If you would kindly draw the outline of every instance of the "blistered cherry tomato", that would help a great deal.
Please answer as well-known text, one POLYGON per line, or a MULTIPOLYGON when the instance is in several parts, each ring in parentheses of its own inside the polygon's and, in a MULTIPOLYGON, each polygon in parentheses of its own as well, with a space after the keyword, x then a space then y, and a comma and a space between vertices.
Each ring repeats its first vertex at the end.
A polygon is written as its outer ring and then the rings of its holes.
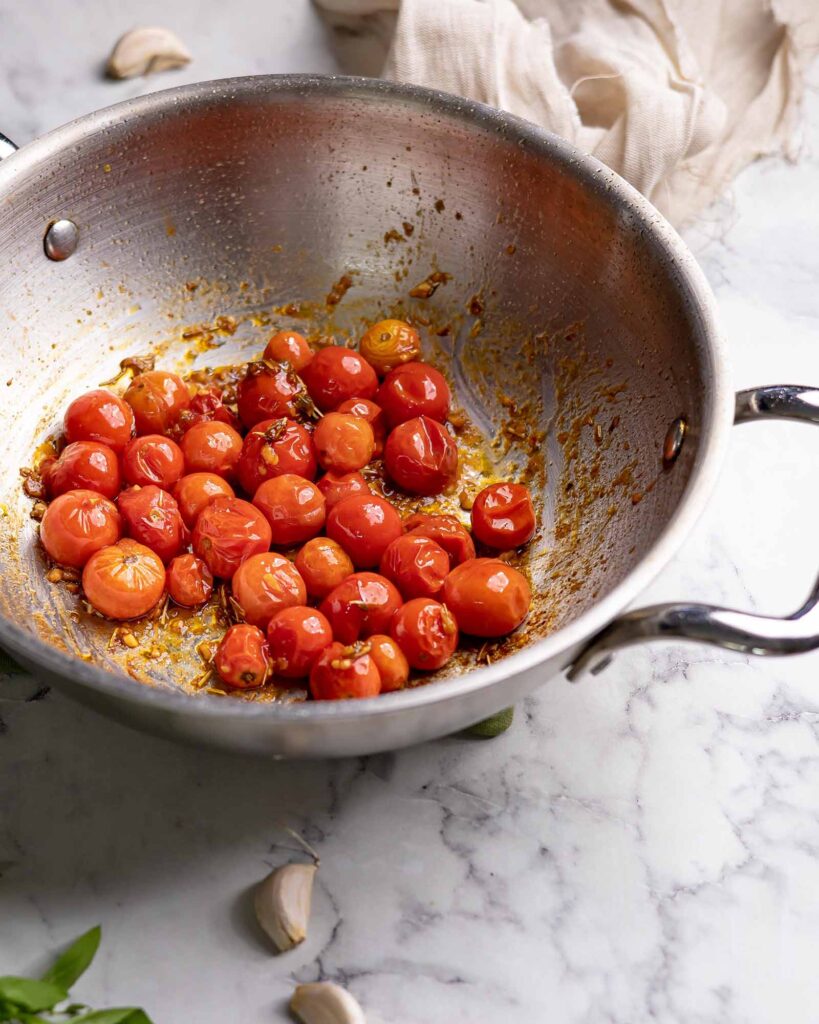
POLYGON ((294 679, 308 676, 313 665, 321 653, 333 640, 330 624, 322 612, 303 606, 295 606, 277 612, 270 621, 267 628, 267 637, 273 663, 273 670, 276 675, 294 679))
POLYGON ((126 446, 122 459, 123 473, 127 482, 132 485, 144 486, 150 484, 155 484, 167 490, 172 489, 184 472, 184 459, 182 451, 175 442, 161 435, 153 434, 136 437, 126 446))
POLYGON ((216 421, 205 421, 195 425, 185 432, 180 443, 184 458, 186 473, 206 472, 232 479, 242 452, 242 437, 236 430, 227 424, 216 421))
POLYGON ((456 443, 445 427, 437 421, 425 416, 421 416, 402 423, 390 432, 386 442, 384 456, 386 471, 394 482, 405 491, 412 494, 428 496, 435 495, 449 488, 456 481, 458 469, 458 455, 456 443))
POLYGON ((494 637, 506 635, 518 627, 526 617, 531 601, 531 592, 528 582, 520 572, 498 559, 479 558, 466 561, 452 570, 445 582, 442 592, 443 599, 463 632, 480 637, 494 637))
POLYGON ((175 423, 183 410, 188 408, 191 399, 186 385, 178 375, 164 371, 152 370, 136 376, 123 396, 133 410, 137 433, 142 434, 165 434, 175 423))
POLYGON ((189 406, 181 411, 168 433, 175 438, 179 438, 191 427, 197 423, 213 421, 223 422, 236 429, 239 425, 238 419, 234 414, 223 402, 222 393, 216 388, 208 388, 197 393, 191 398, 189 406))
POLYGON ((358 572, 349 576, 322 601, 320 609, 330 622, 334 637, 344 643, 352 643, 376 633, 388 633, 393 614, 402 604, 401 595, 391 582, 378 574, 369 572, 358 572))
POLYGON ((536 518, 530 494, 525 486, 514 483, 497 483, 484 488, 476 497, 471 512, 472 531, 475 537, 486 546, 502 550, 515 548, 528 542, 535 532, 536 518))
POLYGON ((307 595, 305 585, 298 571, 290 560, 270 551, 250 556, 240 565, 234 574, 231 583, 233 598, 240 606, 247 622, 264 629, 274 614, 282 609, 306 603, 307 595))
POLYGON ((245 435, 237 470, 239 481, 246 493, 253 496, 260 485, 267 479, 284 474, 295 474, 310 480, 314 479, 317 467, 312 438, 306 428, 295 421, 283 417, 275 420, 262 420, 245 435))
POLYGON ((327 513, 343 499, 355 495, 372 493, 369 485, 363 476, 358 472, 339 474, 332 472, 327 472, 317 483, 318 488, 325 497, 327 513))
POLYGON ((381 677, 381 692, 390 692, 403 689, 409 678, 410 667, 404 654, 396 642, 389 636, 382 634, 376 634, 369 637, 368 641, 371 647, 370 654, 378 669, 381 677))
POLYGON ((93 490, 74 490, 61 495, 48 505, 40 525, 40 538, 47 553, 56 563, 77 568, 81 568, 95 552, 116 542, 122 534, 122 521, 116 505, 93 490))
POLYGON ((421 349, 419 333, 412 326, 401 320, 388 319, 376 323, 369 328, 361 338, 359 349, 361 354, 380 376, 398 366, 418 359, 421 349))
POLYGON ((475 557, 475 548, 470 534, 453 515, 432 515, 425 513, 413 513, 404 523, 404 529, 409 534, 426 536, 433 540, 447 552, 452 567, 468 559, 475 557))
POLYGON ((374 457, 382 455, 386 431, 386 419, 381 408, 374 402, 368 399, 357 398, 344 401, 335 411, 339 413, 346 413, 367 420, 373 432, 375 444, 374 457))
POLYGON ((351 559, 338 543, 326 537, 315 537, 307 542, 298 552, 294 563, 304 581, 309 595, 313 598, 323 598, 355 571, 351 559))
POLYGON ((107 445, 117 453, 121 452, 134 433, 134 416, 129 404, 106 390, 99 389, 85 393, 70 403, 64 417, 64 430, 68 442, 83 441, 92 441, 107 445))
POLYGON ((306 367, 313 358, 314 354, 304 336, 295 331, 283 330, 275 333, 269 340, 263 354, 264 360, 279 362, 288 362, 297 373, 306 367))
POLYGON ((391 625, 391 635, 400 647, 411 667, 421 670, 432 671, 442 667, 452 656, 458 646, 458 626, 452 612, 440 602, 427 598, 416 598, 406 603, 395 613, 391 625))
POLYGON ((173 491, 178 504, 184 521, 189 528, 193 527, 200 512, 216 497, 226 497, 233 498, 235 495, 232 487, 224 478, 210 473, 192 473, 181 477, 173 491))
POLYGON ((301 376, 314 403, 324 412, 334 411, 341 403, 353 398, 373 398, 378 388, 378 381, 374 370, 358 353, 342 346, 328 346, 318 351, 311 362, 303 370, 301 376))
POLYGON ((391 542, 402 534, 403 529, 398 511, 385 499, 375 495, 354 495, 342 500, 331 509, 327 521, 327 535, 341 545, 351 558, 357 568, 367 568, 378 565, 384 552, 391 542))
POLYGON ((270 655, 265 635, 258 627, 246 624, 238 624, 230 627, 220 642, 214 660, 214 666, 222 681, 228 686, 239 689, 248 689, 263 685, 270 671, 270 655))
POLYGON ((322 651, 313 666, 310 675, 310 693, 314 700, 330 700, 363 698, 377 696, 381 689, 381 681, 379 672, 369 652, 369 644, 347 646, 335 641, 322 651))
POLYGON ((171 494, 155 485, 149 485, 144 487, 134 487, 122 492, 118 500, 118 507, 124 523, 126 535, 151 549, 167 564, 188 543, 189 535, 176 501, 171 494))
POLYGON ((281 417, 295 418, 297 414, 297 397, 304 391, 303 384, 290 365, 283 363, 259 363, 250 363, 245 377, 239 384, 237 390, 237 404, 240 418, 246 427, 251 428, 261 421, 281 417))
POLYGON ((204 560, 213 575, 225 579, 230 579, 244 560, 256 554, 268 551, 271 541, 270 525, 260 511, 248 502, 233 497, 216 497, 201 511, 196 520, 192 540, 194 552, 204 560))
POLYGON ((201 605, 209 599, 213 590, 213 576, 204 561, 191 553, 185 553, 172 559, 166 572, 166 588, 173 601, 180 606, 191 608, 201 605))
POLYGON ((272 532, 272 543, 279 546, 288 546, 301 543, 316 535, 323 527, 325 520, 325 499, 314 483, 294 474, 284 474, 264 482, 255 492, 253 503, 266 517, 272 532))
POLYGON ((313 439, 319 464, 326 470, 341 473, 355 472, 368 464, 374 455, 375 441, 372 428, 366 420, 346 413, 331 412, 324 415, 314 430, 313 439))
POLYGON ((430 365, 419 362, 410 362, 396 368, 388 373, 378 392, 376 401, 383 410, 391 429, 406 421, 422 415, 442 423, 446 421, 449 413, 451 397, 449 386, 441 373, 430 365))
POLYGON ((136 618, 147 614, 157 603, 164 593, 166 578, 165 568, 159 557, 147 547, 131 539, 125 538, 98 551, 88 560, 83 571, 82 584, 85 597, 96 610, 110 619, 121 620, 136 618))
POLYGON ((78 441, 66 446, 57 459, 45 466, 42 475, 48 494, 55 497, 72 490, 80 489, 94 491, 109 499, 115 497, 121 486, 120 468, 116 453, 107 445, 90 441, 78 441))
POLYGON ((390 543, 380 561, 380 572, 397 586, 405 600, 413 598, 435 596, 441 589, 445 579, 450 570, 449 556, 435 541, 419 534, 403 534, 390 543))

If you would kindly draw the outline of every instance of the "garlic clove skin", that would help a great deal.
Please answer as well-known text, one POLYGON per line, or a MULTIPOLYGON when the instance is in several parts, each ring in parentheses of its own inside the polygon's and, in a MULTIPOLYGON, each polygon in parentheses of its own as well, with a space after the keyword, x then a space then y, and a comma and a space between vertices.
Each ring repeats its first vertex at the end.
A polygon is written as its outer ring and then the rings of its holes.
POLYGON ((316 872, 316 864, 290 863, 277 868, 259 884, 254 897, 254 906, 258 922, 280 952, 290 949, 304 940, 306 936, 311 907, 313 884, 316 872))
POLYGON ((124 34, 116 43, 108 59, 106 66, 106 74, 113 79, 124 79, 185 66, 191 61, 192 55, 175 34, 167 28, 155 26, 136 28, 124 34))
POLYGON ((367 1024, 361 1007, 354 997, 342 987, 334 983, 325 981, 300 985, 295 990, 290 1002, 290 1009, 303 1024, 367 1024))

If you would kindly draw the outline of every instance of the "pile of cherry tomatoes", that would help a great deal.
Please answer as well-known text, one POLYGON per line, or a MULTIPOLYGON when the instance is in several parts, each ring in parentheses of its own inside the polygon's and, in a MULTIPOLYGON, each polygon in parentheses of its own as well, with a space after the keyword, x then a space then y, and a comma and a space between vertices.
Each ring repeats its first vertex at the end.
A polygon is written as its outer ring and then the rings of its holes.
POLYGON ((261 360, 249 364, 233 389, 195 388, 175 374, 151 369, 136 375, 122 397, 104 388, 81 395, 70 404, 64 416, 64 449, 40 468, 49 503, 41 520, 41 543, 55 564, 81 569, 84 597, 99 614, 114 620, 135 619, 150 613, 165 596, 184 608, 198 608, 211 598, 215 579, 229 582, 232 608, 241 621, 227 628, 212 663, 226 686, 243 689, 261 686, 269 678, 308 680, 313 699, 368 697, 407 686, 411 671, 440 669, 457 650, 460 632, 485 639, 504 636, 522 624, 531 603, 526 577, 496 555, 527 543, 537 524, 529 491, 518 483, 496 483, 479 492, 471 510, 472 534, 453 516, 416 512, 403 520, 395 506, 372 490, 361 470, 380 458, 387 481, 410 496, 429 497, 452 491, 458 476, 458 444, 447 427, 451 390, 441 372, 421 361, 418 331, 400 320, 384 320, 367 329, 357 351, 334 344, 314 351, 301 334, 285 330, 272 335, 261 360), (477 557, 474 540, 494 557, 477 557))

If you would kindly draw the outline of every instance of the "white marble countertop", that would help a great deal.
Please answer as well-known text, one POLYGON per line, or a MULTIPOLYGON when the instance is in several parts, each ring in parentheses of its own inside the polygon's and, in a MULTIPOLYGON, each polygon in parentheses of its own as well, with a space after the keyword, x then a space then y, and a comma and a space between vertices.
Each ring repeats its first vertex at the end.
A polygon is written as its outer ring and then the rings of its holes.
MULTIPOLYGON (((819 902, 819 655, 772 662, 688 647, 664 646, 623 652, 604 676, 576 687, 557 680, 520 708, 512 731, 492 742, 451 739, 392 755, 330 764, 273 764, 182 748, 126 730, 51 693, 35 701, 36 680, 0 679, 0 973, 22 972, 41 962, 42 954, 99 921, 105 931, 99 959, 75 993, 93 1004, 143 1004, 158 1024, 252 1024, 287 1019, 282 1006, 295 981, 321 976, 346 981, 376 1023, 397 1024, 532 1022, 579 1024, 654 1022, 800 1024, 817 1021, 819 902), (322 865, 310 937, 296 952, 274 959, 259 941, 248 917, 247 890, 272 865, 288 858, 282 821, 301 831, 320 849, 322 865)), ((327 35, 306 1, 142 0, 132 8, 137 21, 169 23, 197 56, 190 69, 149 80, 112 85, 98 74, 108 46, 130 23, 113 0, 0 2, 0 130, 21 143, 74 116, 151 88, 229 74, 292 70, 338 70, 327 35)), ((721 210, 689 237, 716 293, 739 387, 762 383, 819 383, 819 94, 809 95, 806 149, 798 166, 767 160, 743 174, 721 210)), ((736 432, 717 494, 697 530, 645 599, 696 598, 782 615, 800 604, 819 569, 819 435, 799 425, 755 425, 736 432)))

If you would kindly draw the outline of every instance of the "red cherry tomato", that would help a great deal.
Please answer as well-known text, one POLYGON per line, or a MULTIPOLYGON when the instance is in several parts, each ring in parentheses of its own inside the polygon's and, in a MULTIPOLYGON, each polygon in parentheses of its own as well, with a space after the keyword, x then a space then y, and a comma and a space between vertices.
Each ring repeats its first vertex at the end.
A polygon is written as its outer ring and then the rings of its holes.
POLYGON ((132 485, 144 486, 150 484, 155 484, 167 490, 171 489, 182 475, 184 468, 184 460, 182 451, 176 443, 161 435, 153 434, 136 437, 126 446, 122 459, 123 473, 127 482, 132 485))
POLYGON ((404 523, 404 529, 409 534, 425 536, 433 540, 446 551, 450 559, 450 564, 454 566, 468 559, 475 557, 475 548, 470 534, 453 515, 432 515, 424 513, 414 513, 404 523))
POLYGON ((383 410, 389 426, 393 428, 406 421, 421 416, 426 416, 444 424, 448 416, 451 398, 449 386, 441 373, 430 365, 419 362, 410 362, 395 368, 388 373, 378 392, 376 400, 383 410))
POLYGON ((74 490, 61 495, 48 505, 40 525, 40 538, 47 553, 53 561, 66 566, 81 568, 95 552, 116 542, 122 534, 122 521, 115 505, 95 491, 87 490, 74 490))
POLYGON ((109 499, 115 497, 121 486, 120 470, 116 453, 106 445, 90 441, 78 441, 66 446, 57 459, 45 466, 42 475, 48 493, 53 497, 78 489, 94 491, 109 499))
POLYGON ((181 448, 184 458, 186 473, 206 472, 232 479, 242 452, 242 437, 236 430, 227 424, 216 421, 207 421, 193 425, 181 438, 181 448))
POLYGON ((297 397, 304 392, 303 384, 290 365, 283 363, 259 363, 250 363, 245 377, 239 384, 237 390, 237 402, 240 419, 246 427, 251 428, 261 421, 285 417, 293 419, 297 416, 297 397))
POLYGON ((118 397, 105 390, 99 389, 85 393, 70 403, 64 417, 64 429, 67 440, 71 443, 78 441, 92 441, 107 445, 117 453, 121 452, 134 433, 134 415, 128 404, 118 397))
POLYGON ((369 485, 363 476, 358 472, 339 474, 332 472, 327 472, 316 484, 325 498, 328 513, 337 504, 345 498, 355 495, 372 493, 369 485))
POLYGON ((263 355, 264 360, 279 362, 286 362, 298 373, 311 362, 314 354, 305 338, 299 332, 283 330, 272 335, 268 342, 263 355))
POLYGON ((403 530, 399 514, 389 502, 377 495, 354 495, 342 500, 332 508, 327 520, 327 535, 341 545, 351 558, 356 568, 367 568, 378 565, 384 552, 391 542, 401 535, 403 530))
POLYGON ((352 561, 340 545, 327 537, 315 537, 307 542, 297 554, 294 563, 303 580, 311 598, 323 598, 328 594, 354 571, 352 561))
POLYGON ((235 429, 239 428, 239 421, 232 411, 224 405, 221 392, 216 388, 207 388, 193 396, 188 407, 182 410, 168 433, 178 439, 191 427, 197 423, 215 421, 226 423, 235 429))
POLYGON ((188 543, 189 535, 180 513, 177 502, 171 494, 154 485, 134 487, 122 492, 117 503, 125 526, 125 532, 129 537, 152 550, 167 564, 188 543))
POLYGON ((378 457, 382 454, 386 432, 386 420, 382 410, 376 403, 370 400, 361 398, 355 398, 343 402, 335 411, 339 413, 346 413, 366 420, 372 429, 375 443, 374 456, 378 457))
POLYGON ((166 572, 166 588, 173 601, 183 607, 193 608, 205 603, 211 596, 213 589, 213 576, 204 561, 193 554, 185 553, 172 559, 166 572))
POLYGON ((83 571, 82 584, 85 597, 96 610, 110 619, 121 620, 136 618, 147 614, 157 603, 164 593, 166 577, 165 568, 158 556, 147 547, 131 539, 125 538, 112 545, 101 549, 88 560, 83 571))
POLYGON ((325 520, 325 499, 314 483, 294 474, 284 474, 264 482, 255 493, 253 503, 264 515, 270 525, 273 543, 281 547, 301 543, 316 535, 323 527, 325 520))
POLYGON ((402 650, 410 666, 420 670, 431 671, 442 667, 452 656, 458 645, 458 627, 454 616, 445 605, 428 598, 416 598, 406 603, 396 612, 391 625, 391 634, 402 650))
POLYGON ((216 497, 201 511, 196 520, 192 540, 194 552, 204 560, 213 575, 225 579, 230 579, 242 563, 251 556, 268 550, 271 542, 270 526, 261 512, 249 503, 240 499, 228 497, 216 497))
POLYGON ((413 327, 401 320, 387 319, 372 325, 361 338, 359 349, 360 353, 374 368, 379 375, 383 375, 397 366, 418 359, 421 349, 419 333, 413 327))
POLYGON ((329 346, 318 351, 311 362, 304 368, 301 374, 310 396, 321 411, 328 412, 336 409, 341 403, 353 398, 374 398, 378 387, 378 381, 374 370, 358 353, 342 346, 329 346))
POLYGON ((310 693, 314 700, 330 700, 363 698, 377 696, 381 689, 381 679, 377 668, 369 652, 369 644, 346 646, 335 641, 323 650, 315 662, 310 673, 310 693))
POLYGON ((313 439, 319 464, 326 470, 344 474, 359 470, 368 464, 374 455, 375 447, 374 433, 370 425, 366 420, 346 413, 331 412, 324 415, 315 428, 313 439))
POLYGON ((222 681, 228 686, 239 689, 246 689, 258 687, 264 684, 269 674, 271 665, 269 650, 264 633, 257 627, 246 624, 236 624, 227 630, 218 647, 214 660, 214 665, 222 681))
POLYGON ((295 566, 283 556, 269 551, 251 556, 240 565, 233 576, 231 583, 233 598, 240 606, 247 622, 264 629, 274 614, 282 609, 305 604, 307 597, 305 585, 295 566))
POLYGON ((378 669, 381 677, 381 692, 390 692, 403 689, 408 681, 410 668, 406 658, 400 647, 391 637, 381 634, 376 634, 369 637, 368 641, 371 646, 370 654, 378 669))
POLYGON ((178 375, 163 371, 152 370, 136 376, 124 395, 125 400, 132 408, 138 434, 165 434, 175 423, 183 410, 187 409, 191 399, 186 385, 178 375))
POLYGON ((233 489, 222 477, 209 473, 192 473, 181 477, 174 489, 173 494, 177 501, 184 521, 189 528, 193 527, 200 512, 216 497, 228 497, 232 499, 235 495, 233 489))
POLYGON ((445 582, 442 593, 443 599, 463 632, 480 637, 496 637, 506 635, 518 627, 526 617, 531 601, 531 591, 528 583, 522 574, 499 559, 479 558, 466 561, 452 570, 445 582))
POLYGON ((380 572, 397 586, 405 600, 413 598, 435 596, 441 589, 445 579, 450 570, 450 561, 446 551, 430 538, 417 534, 403 534, 390 543, 380 561, 380 572))
POLYGON ((401 595, 391 582, 378 574, 367 572, 360 572, 349 576, 322 601, 320 609, 330 622, 334 637, 344 643, 352 643, 376 633, 387 633, 394 613, 402 604, 401 595))
POLYGON ((530 494, 525 486, 514 483, 497 483, 484 488, 476 497, 471 513, 472 530, 475 537, 486 546, 502 550, 519 547, 529 541, 535 532, 536 518, 530 494))
POLYGON ((451 487, 457 478, 458 466, 458 455, 456 443, 442 423, 424 416, 401 423, 388 436, 384 453, 385 467, 388 474, 395 483, 408 493, 427 496, 435 495, 451 487))
POLYGON ((321 653, 333 640, 330 624, 322 612, 303 606, 295 606, 277 612, 270 621, 266 632, 273 662, 273 673, 286 678, 296 679, 308 676, 313 665, 321 653))
POLYGON ((258 488, 266 479, 284 474, 294 474, 310 480, 315 478, 317 466, 311 435, 302 425, 292 420, 283 417, 276 420, 265 420, 260 422, 246 435, 237 467, 239 482, 246 493, 253 496, 258 488))

